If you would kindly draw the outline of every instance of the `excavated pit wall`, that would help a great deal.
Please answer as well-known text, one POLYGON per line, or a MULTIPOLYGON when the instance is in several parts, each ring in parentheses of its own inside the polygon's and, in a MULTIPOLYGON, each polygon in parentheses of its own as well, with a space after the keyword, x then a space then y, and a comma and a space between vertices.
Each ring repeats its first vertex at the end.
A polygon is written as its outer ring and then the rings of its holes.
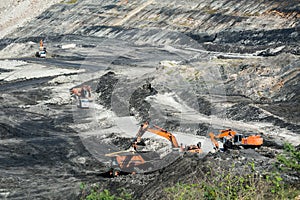
MULTIPOLYGON (((53 5, 34 20, 14 33, 6 37, 5 41, 9 38, 20 38, 33 36, 42 37, 46 39, 53 37, 51 36, 70 34, 115 38, 123 40, 130 40, 139 44, 161 44, 178 45, 200 47, 197 43, 201 44, 206 50, 213 51, 248 53, 255 53, 259 50, 264 50, 281 46, 286 46, 281 52, 288 52, 299 56, 299 42, 300 38, 299 29, 299 6, 296 2, 260 1, 182 1, 178 0, 174 1, 166 1, 162 2, 146 0, 142 1, 131 1, 126 4, 120 4, 119 2, 103 1, 96 2, 91 0, 74 4, 64 4, 64 3, 53 5)), ((273 55, 278 53, 273 53, 268 50, 261 55, 273 55)))
MULTIPOLYGON (((247 124, 263 122, 271 123, 271 133, 278 131, 278 127, 289 130, 294 133, 299 133, 298 117, 299 77, 297 61, 299 53, 299 6, 295 2, 259 1, 250 2, 246 1, 172 1, 156 2, 146 5, 147 1, 131 1, 126 5, 120 5, 113 1, 81 1, 76 4, 60 4, 53 6, 36 19, 0 41, 0 49, 4 49, 7 45, 14 43, 26 44, 31 41, 37 43, 41 39, 46 39, 54 59, 39 61, 31 61, 55 66, 64 67, 80 68, 81 64, 71 64, 67 62, 84 60, 87 53, 75 51, 61 50, 61 42, 75 43, 95 56, 93 48, 97 46, 114 49, 109 53, 122 52, 118 48, 123 45, 135 52, 125 41, 134 42, 136 47, 145 48, 154 47, 147 50, 156 53, 149 59, 115 55, 113 62, 105 63, 103 69, 115 69, 120 66, 130 69, 142 66, 158 68, 158 62, 149 62, 152 58, 172 60, 178 57, 171 51, 155 48, 172 45, 177 48, 196 48, 196 50, 223 51, 212 55, 216 62, 213 66, 219 68, 222 79, 216 81, 217 86, 222 81, 226 90, 226 95, 222 93, 221 99, 226 96, 225 102, 211 102, 211 98, 207 98, 207 89, 203 79, 194 82, 198 89, 191 90, 199 95, 196 102, 185 102, 195 108, 199 108, 199 112, 207 116, 218 113, 212 111, 226 104, 220 115, 226 114, 229 119, 243 121, 247 124), (250 57, 254 55, 264 55, 265 63, 256 63, 226 52, 251 53, 250 57), (279 77, 264 90, 258 85, 264 77, 279 77), (124 16, 137 8, 143 8, 129 19, 124 16), (274 87, 274 92, 270 94, 268 88, 274 87), (280 83, 280 78, 284 79, 284 84, 280 83), (267 73, 266 68, 274 69, 267 73), (120 19, 126 18, 122 25, 120 19), (296 113, 292 117, 290 113, 296 113)), ((171 165, 152 174, 123 176, 112 179, 106 179, 101 175, 105 167, 92 156, 82 144, 75 130, 68 128, 74 126, 73 114, 69 105, 52 103, 40 108, 39 113, 46 113, 45 117, 28 110, 26 106, 33 106, 47 100, 44 90, 28 90, 31 86, 42 88, 50 86, 44 83, 53 78, 19 81, 11 83, 1 82, 2 99, 6 102, 0 109, 5 119, 1 126, 1 137, 0 154, 4 164, 1 168, 1 187, 3 192, 10 192, 9 197, 13 199, 24 199, 24 194, 30 198, 77 198, 80 182, 100 183, 101 188, 115 191, 121 187, 134 192, 134 197, 142 199, 162 198, 161 188, 192 178, 191 174, 196 173, 203 174, 208 160, 219 166, 230 167, 233 161, 242 166, 252 160, 263 169, 271 168, 274 157, 280 150, 282 141, 265 136, 265 147, 258 151, 234 151, 229 154, 210 155, 204 160, 192 157, 186 157, 171 165), (238 158, 247 158, 244 162, 238 158), (55 195, 52 191, 59 191, 55 195)), ((174 117, 168 116, 168 120, 160 119, 155 122, 168 130, 186 132, 207 136, 211 124, 204 123, 184 124, 174 117)), ((99 98, 97 103, 109 108, 114 85, 121 76, 103 76, 99 84, 99 98)), ((148 118, 148 111, 143 104, 156 95, 145 91, 145 95, 136 94, 131 102, 134 110, 131 114, 141 121, 148 118)), ((180 57, 186 64, 199 61, 197 57, 185 59, 186 54, 193 54, 191 51, 180 57)), ((152 84, 152 88, 162 94, 158 85, 152 84)), ((173 110, 166 110, 164 115, 173 115, 173 110)), ((189 96, 182 92, 179 97, 185 99, 189 96)), ((129 110, 119 114, 127 116, 129 110)), ((22 57, 26 52, 22 52, 18 55, 22 57)), ((295 175, 295 180, 299 180, 299 175, 295 175)), ((210 51, 203 56, 210 55, 210 51)), ((121 137, 120 141, 127 140, 121 137)))

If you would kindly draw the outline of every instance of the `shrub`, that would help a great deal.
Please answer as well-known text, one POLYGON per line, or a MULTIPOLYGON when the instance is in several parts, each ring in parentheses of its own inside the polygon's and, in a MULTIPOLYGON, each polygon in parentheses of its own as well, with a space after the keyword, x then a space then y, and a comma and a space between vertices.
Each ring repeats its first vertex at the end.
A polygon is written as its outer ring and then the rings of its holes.
POLYGON ((288 143, 287 143, 285 144, 284 145, 284 152, 278 155, 277 158, 277 165, 279 169, 283 171, 294 170, 299 172, 300 170, 300 151, 298 150, 292 145, 288 143))
POLYGON ((87 188, 86 184, 82 183, 80 185, 81 195, 80 199, 82 200, 86 199, 84 200, 131 200, 132 198, 131 194, 127 193, 125 189, 122 189, 124 188, 118 190, 119 196, 113 195, 110 191, 106 189, 102 190, 97 186, 99 185, 95 185, 90 188, 87 188))
POLYGON ((223 170, 220 174, 211 168, 210 169, 203 178, 196 183, 179 183, 172 187, 165 188, 164 193, 168 199, 182 200, 197 199, 205 199, 209 200, 222 199, 232 199, 236 200, 241 199, 289 199, 293 198, 300 193, 298 189, 284 185, 282 178, 278 172, 264 173, 259 173, 255 170, 255 166, 252 161, 243 172, 245 174, 238 174, 233 170, 234 166, 229 170, 223 170))

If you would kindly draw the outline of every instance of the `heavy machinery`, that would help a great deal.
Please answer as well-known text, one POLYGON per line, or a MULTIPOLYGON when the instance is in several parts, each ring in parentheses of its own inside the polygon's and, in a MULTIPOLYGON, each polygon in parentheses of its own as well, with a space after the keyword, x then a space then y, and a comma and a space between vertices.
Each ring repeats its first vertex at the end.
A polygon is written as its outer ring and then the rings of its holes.
POLYGON ((135 169, 133 169, 137 166, 144 164, 145 162, 144 158, 140 155, 134 152, 128 152, 122 151, 124 152, 117 152, 109 154, 107 154, 104 156, 111 157, 111 164, 110 175, 114 176, 118 176, 120 173, 125 171, 130 172, 128 171, 134 172, 135 169))
POLYGON ((159 127, 155 125, 153 127, 149 127, 149 123, 147 122, 146 122, 142 124, 137 134, 136 133, 136 137, 133 141, 133 145, 134 149, 137 149, 137 145, 142 142, 142 137, 146 131, 150 132, 165 138, 166 139, 171 142, 172 148, 175 149, 179 149, 180 152, 200 153, 203 153, 200 142, 196 145, 190 145, 183 147, 183 145, 179 145, 175 136, 171 133, 162 128, 159 127))
POLYGON ((77 103, 77 107, 79 108, 83 108, 88 109, 90 107, 90 103, 92 100, 91 91, 91 87, 87 85, 83 85, 83 86, 75 88, 73 88, 70 90, 71 94, 76 99, 77 103))
POLYGON ((152 162, 161 158, 160 157, 156 152, 139 152, 127 150, 123 151, 107 154, 104 155, 111 158, 109 174, 110 173, 111 176, 117 176, 121 173, 126 174, 142 173, 150 171, 153 167, 152 162))
POLYGON ((46 54, 47 50, 46 52, 46 47, 44 47, 44 44, 42 40, 40 40, 40 45, 38 53, 37 51, 35 55, 36 57, 45 58, 46 58, 46 54))
POLYGON ((153 133, 162 137, 168 140, 171 144, 175 154, 177 155, 176 151, 177 152, 203 153, 200 142, 196 145, 191 145, 183 147, 183 145, 179 145, 175 136, 171 133, 157 126, 150 127, 148 122, 144 122, 141 126, 136 136, 132 141, 130 146, 127 150, 108 154, 104 155, 111 158, 111 164, 110 175, 114 176, 118 176, 121 172, 124 173, 139 173, 147 171, 154 168, 153 162, 161 162, 161 155, 154 151, 142 151, 138 150, 138 146, 142 145, 142 137, 146 131, 153 133))
POLYGON ((215 136, 213 132, 209 133, 210 138, 216 150, 219 150, 219 146, 218 141, 214 138, 221 139, 223 144, 224 150, 230 149, 238 147, 249 148, 253 148, 260 147, 263 143, 263 138, 259 135, 255 135, 245 136, 241 134, 238 134, 234 131, 230 129, 225 129, 227 130, 221 130, 219 135, 215 136))

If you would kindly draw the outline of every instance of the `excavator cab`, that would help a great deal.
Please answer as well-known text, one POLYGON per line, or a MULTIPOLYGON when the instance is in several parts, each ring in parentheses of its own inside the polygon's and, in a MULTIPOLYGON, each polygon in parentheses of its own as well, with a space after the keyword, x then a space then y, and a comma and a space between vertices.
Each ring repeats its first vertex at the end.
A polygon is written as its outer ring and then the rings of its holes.
POLYGON ((244 147, 247 148, 249 147, 250 148, 260 147, 263 143, 263 138, 259 135, 254 135, 246 136, 242 134, 238 134, 234 131, 230 129, 225 129, 227 130, 221 130, 219 135, 216 136, 212 133, 209 134, 210 137, 212 142, 216 149, 218 149, 218 142, 214 139, 216 138, 221 139, 223 140, 223 144, 224 150, 228 149, 244 147))
POLYGON ((237 134, 231 139, 225 141, 224 145, 227 148, 239 147, 248 148, 253 148, 260 147, 263 143, 263 138, 259 135, 255 135, 245 136, 241 134, 237 134))
POLYGON ((241 144, 242 142, 242 138, 244 138, 241 134, 238 134, 234 135, 233 139, 233 143, 236 144, 241 144))
POLYGON ((185 148, 185 152, 194 153, 203 153, 203 151, 201 147, 201 142, 198 142, 197 145, 190 145, 185 148))

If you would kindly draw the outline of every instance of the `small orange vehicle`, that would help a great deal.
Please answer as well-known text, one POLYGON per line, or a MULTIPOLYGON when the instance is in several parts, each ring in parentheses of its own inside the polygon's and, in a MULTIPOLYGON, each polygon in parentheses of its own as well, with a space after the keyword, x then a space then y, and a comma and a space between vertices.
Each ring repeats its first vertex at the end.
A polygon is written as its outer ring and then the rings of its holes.
POLYGON ((46 52, 47 54, 46 47, 45 47, 43 42, 41 39, 40 41, 40 45, 39 50, 40 51, 36 52, 35 56, 38 57, 42 58, 46 58, 46 52))
POLYGON ((82 108, 89 108, 90 104, 91 100, 92 102, 91 87, 87 85, 83 85, 83 86, 77 88, 73 88, 70 90, 71 94, 72 95, 76 98, 77 102, 77 107, 82 108))

